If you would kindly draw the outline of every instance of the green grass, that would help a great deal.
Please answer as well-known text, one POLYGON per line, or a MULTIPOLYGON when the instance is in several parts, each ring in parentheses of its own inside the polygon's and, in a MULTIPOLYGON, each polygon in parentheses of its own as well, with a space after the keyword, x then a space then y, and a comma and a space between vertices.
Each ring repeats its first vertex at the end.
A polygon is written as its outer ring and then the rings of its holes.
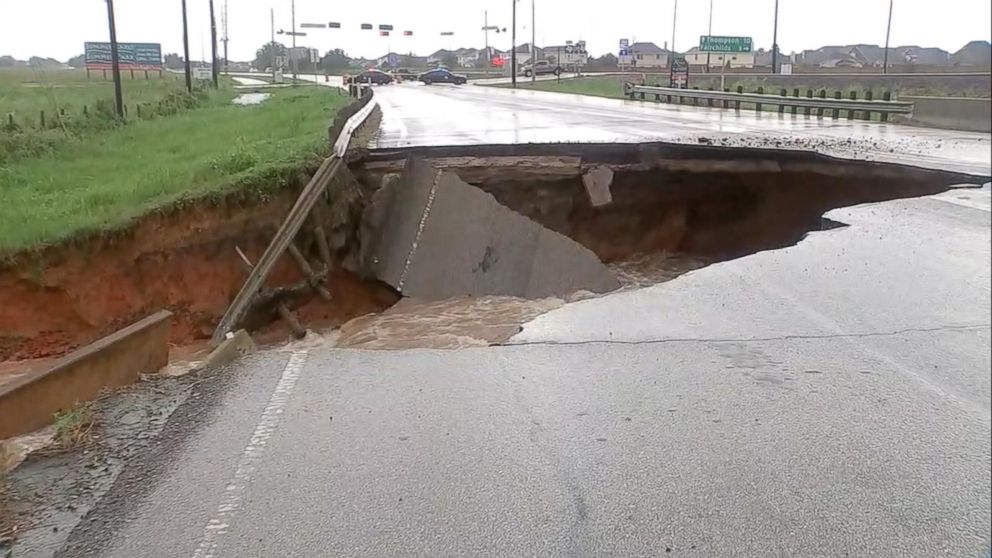
MULTIPOLYGON (((614 98, 623 98, 622 89, 624 78, 620 77, 605 76, 603 77, 588 77, 569 79, 564 79, 559 82, 555 80, 549 80, 533 82, 518 78, 518 88, 596 96, 614 98)), ((496 87, 513 87, 509 84, 500 84, 496 87)))
POLYGON ((327 127, 335 112, 351 100, 331 88, 300 88, 274 90, 272 97, 259 105, 242 107, 228 103, 234 92, 219 92, 209 105, 163 118, 134 122, 64 146, 43 155, 0 164, 0 251, 0 255, 60 242, 80 234, 117 229, 143 214, 188 198, 197 198, 237 190, 263 192, 284 186, 303 169, 327 152, 327 127))
MULTIPOLYGON (((86 139, 90 135, 120 126, 121 122, 116 118, 112 83, 96 77, 87 81, 84 71, 68 70, 50 70, 0 69, 0 165, 19 159, 54 151, 66 144, 86 139)), ((226 103, 230 97, 230 82, 224 80, 220 91, 198 89, 192 94, 186 93, 182 76, 166 73, 162 79, 123 79, 123 94, 127 122, 166 116, 210 103, 226 103)))
MULTIPOLYGON (((18 69, 0 69, 0 115, 7 124, 8 114, 13 114, 15 123, 22 127, 39 127, 40 111, 46 111, 46 121, 52 121, 63 109, 69 119, 82 117, 84 105, 91 112, 99 111, 101 107, 113 108, 114 93, 112 80, 104 80, 100 72, 93 71, 89 80, 83 70, 18 69)), ((154 103, 172 94, 184 91, 184 76, 164 71, 161 80, 156 73, 149 73, 149 79, 145 81, 143 72, 136 72, 134 80, 126 70, 122 75, 122 89, 124 100, 130 112, 134 111, 136 105, 154 103)))

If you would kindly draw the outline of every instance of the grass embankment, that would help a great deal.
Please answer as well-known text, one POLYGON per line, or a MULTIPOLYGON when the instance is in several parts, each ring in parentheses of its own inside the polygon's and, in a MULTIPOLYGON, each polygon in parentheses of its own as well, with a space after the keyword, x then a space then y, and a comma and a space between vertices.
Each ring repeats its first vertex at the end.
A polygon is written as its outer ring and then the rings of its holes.
MULTIPOLYGON (((0 69, 0 165, 18 158, 35 156, 58 149, 61 145, 120 126, 115 114, 113 83, 102 79, 96 71, 90 80, 82 70, 50 70, 0 69)), ((131 79, 125 71, 122 84, 126 116, 129 121, 167 116, 202 105, 210 101, 208 93, 201 90, 189 95, 185 89, 183 76, 165 72, 161 79, 155 73, 146 80, 142 76, 131 79)))
MULTIPOLYGON (((577 94, 613 98, 624 98, 622 86, 625 80, 630 81, 630 77, 625 78, 620 76, 605 76, 601 77, 588 77, 557 80, 548 80, 532 82, 523 78, 518 78, 518 88, 555 92, 577 94)), ((495 87, 512 87, 512 84, 500 84, 495 87)))
POLYGON ((165 117, 136 121, 61 146, 50 152, 0 163, 0 254, 56 243, 82 233, 116 229, 143 214, 185 198, 195 198, 242 189, 250 192, 276 189, 327 152, 326 129, 335 112, 351 100, 331 88, 301 87, 272 90, 272 97, 257 106, 239 106, 229 103, 236 93, 228 89, 212 93, 204 106, 165 117))

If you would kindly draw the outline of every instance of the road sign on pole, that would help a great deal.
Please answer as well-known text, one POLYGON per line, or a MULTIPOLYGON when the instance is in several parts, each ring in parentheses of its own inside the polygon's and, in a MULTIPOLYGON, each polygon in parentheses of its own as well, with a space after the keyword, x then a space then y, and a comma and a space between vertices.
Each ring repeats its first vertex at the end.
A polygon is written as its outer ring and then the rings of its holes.
POLYGON ((751 52, 753 49, 753 42, 751 37, 717 36, 710 36, 704 35, 700 37, 699 51, 704 52, 739 53, 751 52))

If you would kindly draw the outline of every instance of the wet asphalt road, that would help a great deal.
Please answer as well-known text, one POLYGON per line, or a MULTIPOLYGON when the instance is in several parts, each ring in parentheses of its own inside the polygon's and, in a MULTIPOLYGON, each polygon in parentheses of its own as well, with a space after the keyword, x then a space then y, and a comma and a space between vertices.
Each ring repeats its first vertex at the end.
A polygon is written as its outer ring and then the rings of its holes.
POLYGON ((415 350, 388 352, 316 349, 273 351, 252 355, 216 387, 208 384, 181 409, 186 422, 167 430, 163 444, 174 444, 173 459, 136 483, 120 489, 74 532, 65 556, 566 556, 984 556, 989 548, 992 451, 990 447, 990 196, 987 188, 836 210, 828 216, 850 226, 812 234, 796 246, 710 266, 662 285, 567 305, 529 323, 510 346, 449 351, 415 350))
POLYGON ((899 125, 742 111, 594 97, 535 91, 476 86, 423 85, 416 82, 376 87, 376 98, 383 111, 382 129, 373 147, 380 148, 431 145, 512 144, 522 143, 666 141, 696 143, 702 138, 720 145, 805 149, 842 157, 904 163, 924 167, 987 175, 992 174, 992 145, 989 134, 919 128, 899 125))

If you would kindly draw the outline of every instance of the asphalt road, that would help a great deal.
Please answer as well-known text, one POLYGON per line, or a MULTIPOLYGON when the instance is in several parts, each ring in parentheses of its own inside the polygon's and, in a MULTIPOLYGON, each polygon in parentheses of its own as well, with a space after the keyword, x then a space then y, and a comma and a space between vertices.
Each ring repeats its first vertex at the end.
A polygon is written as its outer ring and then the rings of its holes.
POLYGON ((408 146, 580 142, 616 142, 667 141, 693 143, 701 141, 726 141, 728 145, 801 149, 850 158, 907 163, 918 166, 988 175, 992 166, 992 145, 989 134, 949 131, 869 122, 811 118, 801 115, 796 116, 655 103, 493 87, 405 84, 376 87, 376 98, 383 111, 382 130, 372 147, 387 148, 408 146))
POLYGON ((989 550, 992 450, 990 446, 990 196, 987 188, 836 210, 828 216, 849 226, 812 234, 796 246, 710 266, 660 286, 573 303, 534 320, 508 346, 448 351, 283 350, 258 353, 198 391, 181 412, 188 420, 167 426, 162 444, 175 444, 174 460, 148 467, 147 478, 118 487, 73 534, 64 556, 524 556, 985 556, 989 550))

